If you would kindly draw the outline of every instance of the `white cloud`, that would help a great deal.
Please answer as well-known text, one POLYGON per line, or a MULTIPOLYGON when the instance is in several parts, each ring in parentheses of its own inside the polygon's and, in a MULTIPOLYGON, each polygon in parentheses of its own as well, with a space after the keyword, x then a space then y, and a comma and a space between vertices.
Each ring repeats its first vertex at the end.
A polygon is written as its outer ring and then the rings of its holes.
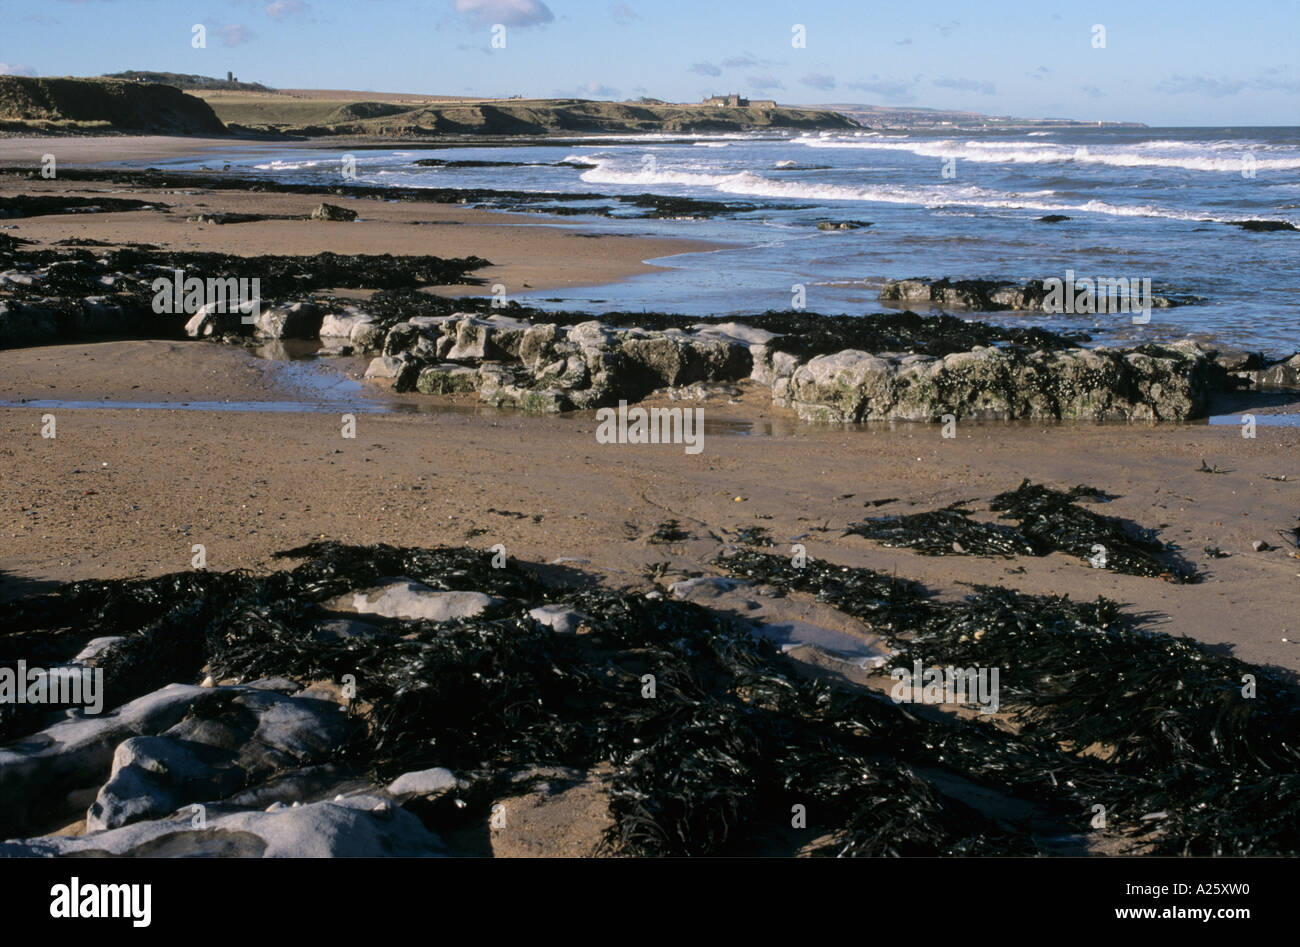
POLYGON ((747 52, 740 56, 729 57, 722 59, 722 66, 726 68, 738 68, 749 67, 766 69, 776 65, 785 65, 784 61, 776 61, 759 58, 747 52))
POLYGON ((499 24, 518 26, 528 26, 548 23, 554 21, 554 15, 542 0, 454 0, 456 12, 469 16, 476 25, 499 24))
POLYGON ((227 47, 235 47, 251 41, 256 35, 248 28, 241 24, 227 24, 218 27, 216 31, 223 45, 227 47))
POLYGON ((933 84, 938 87, 947 88, 963 91, 969 91, 989 95, 996 94, 996 89, 993 83, 985 80, 955 79, 945 77, 934 80, 933 84))
POLYGON ((800 83, 811 88, 823 90, 829 90, 834 89, 836 85, 836 81, 833 76, 822 74, 810 73, 799 79, 800 83))
POLYGON ((590 98, 619 99, 623 97, 620 89, 595 81, 591 81, 579 85, 575 90, 556 89, 554 95, 558 98, 590 98))
POLYGON ((709 62, 698 62, 690 66, 688 71, 696 74, 716 77, 721 75, 721 70, 715 65, 709 62))
POLYGON ((34 76, 35 72, 29 67, 23 65, 0 62, 0 75, 34 76))
POLYGON ((265 7, 266 14, 271 18, 278 21, 282 21, 290 17, 307 15, 309 5, 301 0, 274 0, 265 7))
POLYGON ((915 99, 914 91, 918 81, 899 78, 885 77, 874 74, 867 80, 849 83, 849 88, 874 94, 887 101, 902 103, 910 102, 915 99))
POLYGON ((621 90, 612 86, 592 81, 579 88, 580 93, 587 95, 591 95, 600 98, 621 98, 621 90))
POLYGON ((1271 91, 1294 93, 1300 92, 1300 82, 1278 78, 1276 69, 1265 70, 1265 76, 1247 80, 1229 79, 1204 75, 1186 76, 1176 74, 1158 84, 1155 90, 1167 94, 1194 94, 1217 98, 1233 96, 1249 90, 1266 92, 1271 91))

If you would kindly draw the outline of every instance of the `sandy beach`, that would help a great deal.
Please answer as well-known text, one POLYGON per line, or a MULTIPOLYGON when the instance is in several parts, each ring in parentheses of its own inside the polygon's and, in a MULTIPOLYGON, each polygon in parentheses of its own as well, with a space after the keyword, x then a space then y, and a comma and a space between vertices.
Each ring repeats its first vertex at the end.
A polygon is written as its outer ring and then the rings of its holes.
MULTIPOLYGON (((786 542, 805 542, 811 556, 903 574, 958 593, 963 583, 998 583, 1030 592, 1115 597, 1168 632, 1234 648, 1246 660, 1300 670, 1300 628, 1295 623, 1300 567, 1275 534, 1295 524, 1300 474, 1286 466, 1300 447, 1296 429, 1264 428, 1255 440, 1241 439, 1238 427, 1197 425, 971 424, 947 441, 930 425, 871 425, 847 431, 802 423, 752 390, 736 404, 704 404, 705 450, 690 457, 678 446, 596 444, 592 414, 543 418, 481 407, 472 396, 393 396, 393 409, 417 407, 416 413, 359 414, 356 440, 342 439, 339 416, 333 414, 102 409, 56 411, 58 438, 40 437, 42 409, 3 408, 6 444, 0 456, 9 528, 0 535, 0 558, 9 583, 150 575, 187 568, 192 543, 203 542, 214 568, 267 568, 272 553, 326 535, 349 543, 506 545, 510 555, 534 562, 574 556, 609 570, 615 582, 636 584, 642 568, 668 551, 644 540, 658 522, 677 517, 697 536, 673 555, 676 566, 702 568, 720 545, 708 535, 758 523, 786 542), (914 512, 1012 489, 1023 477, 1061 487, 1085 482, 1120 496, 1105 511, 1156 527, 1209 574, 1205 583, 1187 586, 1105 572, 1062 555, 1006 562, 966 557, 929 558, 839 534, 868 514, 867 501, 900 498, 883 512, 914 512), (1206 562, 1199 551, 1208 544, 1221 547, 1230 557, 1206 562), (1230 472, 1218 475, 1196 472, 1202 459, 1230 472), (1253 552, 1257 538, 1285 548, 1253 552), (488 512, 489 508, 528 513, 522 518, 488 512)), ((120 342, 0 352, 0 400, 46 399, 173 402, 294 400, 303 393, 278 379, 277 364, 209 343, 120 342)), ((360 374, 361 365, 326 361, 317 370, 360 374)))
MULTIPOLYGON (((594 411, 541 415, 484 406, 474 391, 456 394, 395 393, 390 382, 364 377, 369 359, 356 354, 285 361, 279 351, 198 341, 130 339, 0 350, 0 476, 5 484, 0 542, 0 602, 77 580, 137 578, 184 572, 201 544, 209 571, 286 569, 277 552, 325 538, 353 545, 464 546, 530 564, 562 563, 606 587, 634 595, 659 594, 675 579, 721 574, 714 558, 749 527, 768 529, 777 555, 803 547, 811 559, 916 580, 953 602, 982 584, 1087 602, 1106 596, 1146 628, 1204 643, 1219 653, 1290 672, 1300 671, 1300 561, 1286 541, 1300 507, 1300 427, 1263 425, 1251 440, 1234 424, 962 421, 951 439, 937 425, 896 422, 843 425, 808 423, 751 380, 701 402, 705 438, 697 455, 677 444, 621 445, 598 442, 594 411), (1177 548, 1203 579, 1194 585, 1120 574, 1061 553, 1010 560, 963 555, 928 557, 845 533, 867 516, 912 514, 957 503, 980 504, 1027 479, 1062 490, 1083 483, 1112 495, 1103 512, 1150 529, 1177 548), (672 520, 684 536, 662 543, 653 534, 672 520), (345 437, 347 413, 355 417, 355 437, 345 437), (58 435, 43 436, 53 414, 58 435)), ((338 253, 485 257, 493 264, 474 273, 489 283, 531 289, 604 285, 657 268, 645 260, 713 248, 704 242, 596 233, 570 220, 432 204, 336 198, 360 217, 351 224, 289 219, 217 224, 186 221, 200 214, 308 215, 320 200, 316 195, 10 179, 0 181, 0 195, 114 196, 157 202, 153 208, 105 213, 43 215, 8 221, 3 232, 42 250, 72 240, 244 255, 338 253)), ((465 855, 595 855, 611 817, 595 770, 554 776, 566 789, 507 796, 522 821, 511 834, 447 836, 465 855)), ((880 640, 866 623, 800 593, 761 605, 763 621, 807 623, 879 649, 880 640)), ((804 647, 795 650, 807 668, 880 688, 880 681, 804 647)), ((722 613, 754 616, 758 603, 729 593, 710 603, 722 613)), ((163 155, 182 145, 141 140, 114 154, 163 155)), ((429 289, 442 296, 488 295, 486 286, 454 285, 429 289)), ((1296 410, 1284 396, 1258 408, 1260 415, 1296 410)), ((60 829, 74 839, 90 827, 80 819, 60 829)), ((1115 839, 1100 838, 1088 850, 1117 851, 1115 839)), ((645 406, 681 406, 660 392, 645 406)), ((805 851, 787 839, 768 854, 805 851)))
MULTIPOLYGON (((363 414, 356 441, 340 439, 338 418, 323 414, 98 409, 60 411, 57 441, 40 438, 40 411, 5 407, 6 444, 0 458, 10 527, 0 537, 0 563, 9 577, 43 581, 153 574, 185 567, 190 543, 205 540, 221 568, 266 567, 272 552, 321 535, 356 543, 442 544, 464 542, 468 529, 487 528, 482 547, 501 541, 520 559, 580 557, 632 576, 661 549, 621 539, 628 522, 642 535, 669 516, 693 523, 701 539, 683 546, 684 563, 700 566, 717 545, 704 536, 762 520, 777 536, 809 543, 813 555, 900 572, 956 591, 963 582, 1000 582, 1028 591, 1117 596, 1135 613, 1157 614, 1163 630, 1237 648, 1244 659, 1300 670, 1296 604, 1300 602, 1300 562, 1278 547, 1276 531, 1290 529, 1300 503, 1299 430, 1262 426, 1256 439, 1243 439, 1236 426, 964 423, 953 441, 926 425, 871 425, 849 430, 803 423, 755 386, 739 399, 706 403, 707 448, 695 457, 670 446, 598 445, 591 413, 544 418, 478 406, 473 396, 390 395, 382 382, 360 382, 364 359, 327 359, 310 364, 317 375, 352 377, 361 395, 389 413, 363 414), (963 557, 932 559, 840 535, 870 500, 894 497, 910 512, 1009 490, 1024 477, 1061 487, 1085 482, 1120 496, 1109 511, 1153 527, 1210 573, 1203 585, 1183 586, 1102 572, 1060 556, 1016 563, 1015 575, 1001 562, 963 557), (541 515, 517 520, 486 512, 489 506, 541 515), (1230 471, 1222 476, 1196 472, 1202 457, 1230 471), (1199 553, 1208 544, 1231 556, 1206 563, 1199 553), (1273 551, 1253 552, 1253 540, 1270 542, 1273 551)), ((311 195, 190 190, 165 192, 39 180, 0 182, 0 194, 115 195, 166 203, 167 210, 31 217, 9 223, 5 232, 47 247, 70 237, 242 254, 381 253, 487 257, 494 265, 476 272, 489 283, 534 288, 602 284, 655 268, 642 260, 708 248, 690 241, 585 234, 581 224, 435 204, 407 204, 338 198, 361 217, 352 224, 283 219, 219 225, 186 222, 199 213, 307 214, 319 202, 311 195)), ((153 402, 298 400, 304 396, 280 364, 205 342, 124 341, 0 351, 0 399, 153 402)), ((145 138, 108 140, 112 158, 175 154, 203 143, 145 138)), ((64 140, 25 141, 0 141, 0 160, 65 145, 64 140)), ((446 286, 433 291, 448 295, 486 294, 486 287, 446 286)), ((74 154, 88 158, 105 140, 76 140, 74 154)))

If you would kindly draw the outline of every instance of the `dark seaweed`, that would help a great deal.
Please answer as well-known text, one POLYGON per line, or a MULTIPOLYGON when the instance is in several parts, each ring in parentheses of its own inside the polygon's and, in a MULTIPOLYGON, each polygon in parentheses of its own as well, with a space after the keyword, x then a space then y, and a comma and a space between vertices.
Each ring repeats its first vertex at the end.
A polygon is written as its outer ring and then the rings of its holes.
POLYGON ((1092 560, 1098 553, 1096 546, 1104 547, 1104 568, 1125 574, 1166 578, 1183 583, 1200 581, 1196 568, 1175 553, 1152 532, 1114 517, 1100 515, 1077 505, 1076 501, 1082 498, 1104 499, 1105 495, 1094 488, 1079 486, 1063 492, 1031 483, 1026 478, 1017 489, 997 495, 991 502, 990 508, 1018 521, 1018 530, 1041 556, 1053 551, 1062 551, 1085 560, 1092 560))
MULTIPOLYGON (((364 712, 337 761, 381 779, 429 765, 446 765, 479 781, 464 796, 482 817, 492 797, 485 789, 530 766, 606 767, 614 850, 640 854, 739 854, 810 847, 823 854, 1018 854, 1062 850, 1053 837, 1085 831, 1094 803, 1106 805, 1113 833, 1159 853, 1226 854, 1300 853, 1300 762, 1292 745, 1300 720, 1300 690, 1280 672, 1219 655, 1192 641, 1144 631, 1107 600, 1086 603, 978 586, 964 602, 938 602, 917 583, 813 559, 798 569, 787 559, 744 547, 719 562, 729 571, 789 592, 805 591, 865 621, 902 651, 894 661, 1002 668, 1001 704, 1019 729, 1011 734, 977 721, 915 713, 874 694, 799 676, 773 646, 727 617, 699 606, 591 586, 549 586, 514 561, 497 570, 483 551, 313 544, 281 554, 305 562, 269 575, 191 572, 144 580, 85 582, 0 605, 4 660, 19 652, 65 661, 90 636, 125 634, 105 662, 110 707, 174 680, 284 676, 304 681, 355 675, 364 712), (487 591, 504 602, 475 619, 455 622, 393 621, 368 638, 328 639, 313 633, 329 600, 398 574, 437 588, 487 591), (584 614, 585 635, 558 635, 532 621, 528 610, 545 601, 566 603, 584 614), (1037 830, 964 800, 961 786, 1035 807, 1037 830), (790 833, 790 812, 805 805, 811 831, 790 833), (1243 676, 1252 674, 1258 696, 1243 697, 1243 676), (645 675, 654 675, 655 696, 643 696, 645 675)), ((32 721, 0 717, 6 735, 17 735, 32 721)))
POLYGON ((682 528, 680 523, 674 519, 670 519, 659 524, 646 540, 651 543, 662 544, 680 542, 692 538, 692 534, 682 528))
POLYGON ((752 546, 771 546, 770 532, 766 527, 754 526, 740 528, 737 532, 736 541, 742 544, 752 546))
POLYGON ((923 590, 876 572, 811 560, 800 570, 784 558, 741 549, 718 561, 731 573, 791 591, 804 591, 864 620, 902 650, 892 661, 899 667, 919 659, 928 666, 997 667, 1001 673, 1001 703, 1018 725, 1022 759, 1006 764, 1009 785, 1027 791, 1046 791, 1035 775, 1054 765, 1047 747, 1061 746, 1065 758, 1086 768, 1067 767, 1053 775, 1053 789, 1064 789, 1082 804, 1104 804, 1114 824, 1158 853, 1217 855, 1300 851, 1300 756, 1294 744, 1300 729, 1300 690, 1291 674, 1221 655, 1192 640, 1143 630, 1108 599, 1076 604, 1065 597, 1027 595, 1002 588, 979 586, 962 602, 949 605, 925 599, 923 590))
POLYGON ((147 208, 167 207, 162 203, 133 199, 97 197, 92 198, 52 195, 17 195, 9 197, 0 196, 0 218, 22 218, 47 215, 125 211, 147 208))
POLYGON ((1160 577, 1180 582, 1199 582, 1195 568, 1172 552, 1154 533, 1113 517, 1103 516, 1077 506, 1078 499, 1106 500, 1111 498, 1097 488, 1078 486, 1063 492, 1025 481, 1015 490, 996 495, 989 508, 1019 522, 1015 526, 971 520, 970 511, 960 504, 922 513, 873 518, 849 526, 846 533, 877 540, 888 546, 910 548, 924 555, 1043 556, 1059 550, 1104 568, 1125 574, 1160 577), (1104 549, 1104 562, 1099 554, 1099 546, 1104 549))
MULTIPOLYGON (((127 634, 106 665, 111 707, 165 681, 194 679, 201 673, 245 679, 281 675, 304 681, 355 675, 359 700, 370 708, 337 760, 385 779, 413 768, 441 764, 499 784, 506 774, 534 765, 613 768, 606 784, 615 823, 608 842, 622 853, 701 854, 751 851, 789 822, 792 805, 805 805, 814 829, 792 846, 820 837, 819 852, 844 854, 1025 854, 1038 850, 1030 836, 979 813, 913 771, 905 755, 934 756, 930 746, 962 743, 949 724, 919 724, 895 705, 870 697, 839 697, 823 683, 794 678, 773 646, 727 618, 695 605, 596 588, 546 588, 514 563, 495 570, 488 555, 472 549, 362 548, 320 542, 281 554, 308 560, 292 569, 267 575, 186 573, 149 580, 86 582, 0 607, 3 640, 22 630, 55 632, 79 624, 67 650, 91 634, 127 634), (445 623, 396 621, 372 637, 323 640, 312 632, 328 599, 392 575, 405 575, 439 589, 481 589, 507 602, 474 620, 445 623), (557 635, 529 618, 528 609, 545 600, 566 602, 581 611, 591 632, 582 636, 557 635), (643 697, 645 674, 655 675, 657 693, 643 697)), ((485 806, 491 796, 465 794, 485 806)))
POLYGON ((1004 525, 978 522, 970 518, 970 511, 960 506, 951 506, 930 512, 874 518, 850 526, 845 532, 876 540, 887 546, 909 548, 926 555, 973 555, 1011 558, 1017 555, 1035 555, 1035 549, 1017 530, 1004 525))
MULTIPOLYGON (((279 182, 270 179, 149 169, 143 171, 60 169, 60 179, 72 181, 108 181, 156 189, 192 188, 341 196, 388 201, 475 205, 488 208, 513 210, 526 209, 550 210, 567 202, 613 201, 625 208, 635 208, 641 212, 622 215, 647 218, 668 217, 707 217, 754 211, 759 205, 741 202, 724 202, 646 194, 630 195, 605 195, 598 193, 539 192, 482 188, 429 188, 383 187, 353 184, 314 184, 279 182)), ((70 208, 77 202, 108 207, 104 200, 80 198, 58 199, 70 208)), ((605 216, 612 216, 609 206, 601 204, 577 212, 605 216)), ((21 169, 0 169, 0 173, 25 174, 21 169)), ((785 204, 786 209, 797 209, 808 205, 785 204)), ((147 206, 144 202, 131 201, 132 205, 147 206)))

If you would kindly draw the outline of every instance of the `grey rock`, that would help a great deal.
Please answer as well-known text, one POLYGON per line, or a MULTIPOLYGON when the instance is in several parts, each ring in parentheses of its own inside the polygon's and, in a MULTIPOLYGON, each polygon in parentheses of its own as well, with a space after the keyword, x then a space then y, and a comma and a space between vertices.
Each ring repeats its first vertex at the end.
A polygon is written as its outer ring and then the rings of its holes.
POLYGON ((407 359, 395 356, 380 356, 371 360, 365 373, 366 379, 396 379, 401 374, 403 369, 408 363, 407 359))
POLYGON ((387 792, 395 797, 409 797, 413 796, 436 797, 461 787, 465 785, 450 770, 440 767, 402 774, 387 787, 387 792))
POLYGON ((73 837, 44 837, 0 843, 0 857, 91 856, 95 855, 168 857, 221 856, 310 858, 345 857, 425 857, 441 855, 445 850, 439 838, 424 827, 416 816, 395 807, 384 797, 363 794, 295 806, 281 806, 273 811, 233 810, 210 807, 205 828, 196 828, 187 812, 179 818, 139 822, 119 828, 73 837))
POLYGON ((311 212, 311 219, 327 221, 351 222, 357 219, 357 211, 322 202, 311 212))
POLYGON ((815 358, 798 367, 785 384, 779 379, 773 386, 774 402, 792 407, 805 420, 840 422, 872 420, 938 421, 949 412, 959 418, 1012 419, 1018 418, 1112 420, 1183 420, 1203 412, 1212 387, 1212 365, 1207 352, 1190 343, 1175 343, 1146 353, 1098 348, 1024 354, 990 347, 950 354, 940 360, 922 356, 879 356, 852 350, 815 358))
POLYGON ((342 313, 326 313, 322 318, 318 332, 320 340, 328 345, 350 344, 357 352, 371 352, 381 347, 384 336, 383 331, 370 315, 353 310, 342 313))
POLYGON ((1300 388, 1300 352, 1283 361, 1276 362, 1261 370, 1249 373, 1250 378, 1256 386, 1267 387, 1300 388))
POLYGON ((678 581, 669 585, 668 590, 675 598, 693 601, 706 601, 717 598, 740 587, 749 585, 742 580, 722 577, 698 577, 678 581))
POLYGON ((23 740, 0 748, 0 834, 30 824, 39 813, 50 817, 62 811, 56 802, 72 791, 100 784, 109 772, 117 745, 134 736, 157 734, 179 722, 194 705, 220 690, 173 684, 100 715, 72 715, 23 740))
POLYGON ((247 312, 241 312, 231 306, 232 311, 223 311, 226 307, 224 303, 212 302, 201 307, 185 324, 184 330, 190 338, 207 338, 217 335, 230 335, 242 333, 248 324, 243 321, 246 317, 253 318, 252 308, 247 312))
POLYGON ((436 591, 421 583, 402 577, 377 588, 355 593, 352 597, 352 607, 359 613, 394 618, 445 621, 476 617, 487 609, 501 603, 500 599, 475 591, 436 591))
POLYGON ((251 685, 205 690, 209 696, 192 707, 188 716, 159 735, 130 738, 117 747, 108 781, 101 788, 87 814, 87 827, 92 830, 114 828, 139 819, 162 816, 185 804, 218 800, 283 772, 324 759, 346 738, 347 719, 338 706, 323 700, 287 696, 280 691, 301 689, 292 681, 270 679, 251 685))
POLYGON ((104 658, 112 647, 119 642, 125 640, 125 636, 107 636, 91 639, 73 659, 73 663, 94 667, 98 662, 104 658))
POLYGON ((288 306, 277 306, 261 311, 254 326, 254 333, 260 337, 276 339, 313 339, 318 337, 322 326, 323 314, 315 304, 308 302, 299 302, 288 306))
POLYGON ((561 604, 548 604, 533 608, 528 615, 540 624, 559 634, 574 634, 585 619, 584 615, 569 606, 561 604))
POLYGON ((453 363, 437 363, 420 370, 416 383, 416 389, 425 394, 443 394, 455 392, 468 392, 477 391, 479 384, 479 373, 477 369, 453 363))
POLYGON ((196 744, 153 736, 129 738, 117 747, 108 781, 100 790, 86 817, 86 831, 99 831, 171 813, 187 802, 221 798, 242 787, 244 775, 234 764, 230 754, 196 744))

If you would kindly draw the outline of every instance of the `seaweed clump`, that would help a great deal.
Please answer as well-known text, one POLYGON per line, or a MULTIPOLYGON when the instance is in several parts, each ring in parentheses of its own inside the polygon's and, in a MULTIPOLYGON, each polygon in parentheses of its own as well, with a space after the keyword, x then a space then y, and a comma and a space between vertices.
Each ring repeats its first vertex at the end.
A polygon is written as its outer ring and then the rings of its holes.
MULTIPOLYGON (((847 855, 1025 854, 1051 851, 1061 833, 1083 832, 1094 804, 1105 804, 1113 831, 1153 852, 1176 854, 1294 854, 1300 851, 1300 688, 1280 672, 1213 653, 1197 642, 1145 631, 1105 598, 1091 603, 978 586, 961 602, 937 601, 922 584, 814 559, 802 564, 742 546, 718 561, 727 571, 787 592, 804 591, 866 622, 899 650, 894 661, 1001 669, 1001 705, 1015 732, 958 717, 917 713, 871 692, 800 674, 771 644, 728 616, 695 604, 595 586, 546 584, 516 561, 495 569, 490 554, 467 548, 358 547, 319 542, 279 554, 302 562, 272 574, 190 572, 143 580, 84 582, 0 605, 0 662, 37 655, 48 663, 67 660, 90 636, 125 635, 106 656, 107 709, 175 680, 287 677, 300 682, 355 679, 354 732, 335 752, 337 763, 380 782, 412 770, 444 765, 470 780, 459 819, 487 818, 493 790, 532 766, 560 766, 601 773, 614 822, 606 843, 617 853, 660 855, 749 854, 773 849, 847 855), (378 619, 372 633, 343 638, 320 633, 334 598, 369 587, 399 575, 441 591, 486 591, 497 602, 476 617, 448 621, 378 619), (973 794, 1030 803, 1041 816, 1036 828, 973 802, 973 794), (573 633, 543 625, 534 612, 542 604, 571 609, 583 619, 573 633), (790 812, 805 806, 811 831, 790 836, 790 812)), ((420 813, 436 831, 454 817, 437 807, 420 813)), ((5 717, 6 737, 31 722, 5 717)))
POLYGON ((1080 507, 1076 501, 1084 497, 1102 499, 1106 496, 1094 488, 1077 486, 1067 491, 1059 491, 1040 485, 1033 485, 1026 479, 1015 490, 997 494, 990 503, 990 508, 1019 521, 1018 530, 1042 555, 1059 550, 1100 564, 1098 546, 1102 547, 1105 568, 1131 575, 1166 578, 1183 583, 1196 582, 1200 579, 1194 568, 1176 555, 1149 530, 1127 524, 1119 518, 1101 515, 1080 507), (1160 556, 1169 558, 1169 565, 1162 562, 1160 556))
POLYGON ((1011 558, 1017 555, 1036 555, 1034 547, 1013 528, 1001 524, 985 523, 971 519, 969 510, 958 504, 936 510, 919 513, 871 518, 864 522, 851 525, 845 532, 878 541, 887 546, 912 549, 924 555, 973 555, 1011 558))
MULTIPOLYGON (((1300 690, 1291 674, 1217 654, 1198 642, 1142 629, 1108 599, 1075 603, 1067 597, 1029 595, 998 587, 978 586, 960 603, 935 603, 915 585, 900 585, 878 572, 812 560, 796 569, 786 559, 741 549, 718 562, 731 573, 782 589, 804 591, 865 621, 899 650, 891 663, 999 668, 1001 706, 1017 729, 1016 749, 1024 755, 997 769, 1010 787, 1024 794, 1064 792, 1080 805, 1105 804, 1111 824, 1155 853, 1206 855, 1300 852, 1300 755, 1294 743, 1300 728, 1300 690), (1052 773, 1050 790, 1039 780, 1044 772, 1052 773)), ((971 776, 982 772, 979 762, 967 762, 971 776)))
POLYGON ((675 519, 669 519, 657 525, 655 529, 646 540, 650 543, 657 544, 665 544, 681 542, 692 538, 692 533, 682 528, 680 523, 675 519))
POLYGON ((620 853, 678 855, 753 852, 789 824, 792 806, 804 805, 816 830, 789 845, 825 854, 1028 854, 1039 849, 1029 834, 980 813, 913 769, 907 757, 937 743, 933 725, 919 723, 887 700, 835 692, 824 683, 795 677, 774 646, 729 618, 693 604, 601 588, 547 587, 515 563, 494 570, 490 556, 471 549, 413 549, 316 543, 280 554, 306 562, 269 575, 188 573, 147 580, 87 582, 0 607, 1 639, 12 645, 33 634, 47 634, 50 656, 65 655, 87 636, 126 635, 105 664, 109 708, 173 680, 286 677, 302 682, 354 678, 357 688, 356 731, 336 752, 336 762, 379 781, 437 764, 464 774, 476 785, 462 795, 483 819, 492 796, 482 791, 531 766, 602 767, 613 821, 607 844, 620 853), (339 638, 318 633, 333 598, 399 574, 440 590, 477 590, 493 594, 499 603, 474 618, 444 622, 389 620, 368 635, 339 638), (558 633, 531 614, 544 603, 568 606, 583 615, 583 633, 558 633), (71 630, 79 611, 86 624, 71 630))
POLYGON ((1081 485, 1062 492, 1024 480, 1017 489, 999 494, 990 501, 990 509, 1004 513, 1002 518, 1017 520, 1016 526, 972 520, 970 510, 959 504, 921 513, 871 518, 849 526, 845 534, 859 535, 895 547, 910 548, 924 555, 977 555, 1010 558, 1020 554, 1041 557, 1057 551, 1069 553, 1094 565, 1124 574, 1163 578, 1184 584, 1200 581, 1195 569, 1156 537, 1155 532, 1129 524, 1118 518, 1100 515, 1076 505, 1082 498, 1109 499, 1103 492, 1081 485))

